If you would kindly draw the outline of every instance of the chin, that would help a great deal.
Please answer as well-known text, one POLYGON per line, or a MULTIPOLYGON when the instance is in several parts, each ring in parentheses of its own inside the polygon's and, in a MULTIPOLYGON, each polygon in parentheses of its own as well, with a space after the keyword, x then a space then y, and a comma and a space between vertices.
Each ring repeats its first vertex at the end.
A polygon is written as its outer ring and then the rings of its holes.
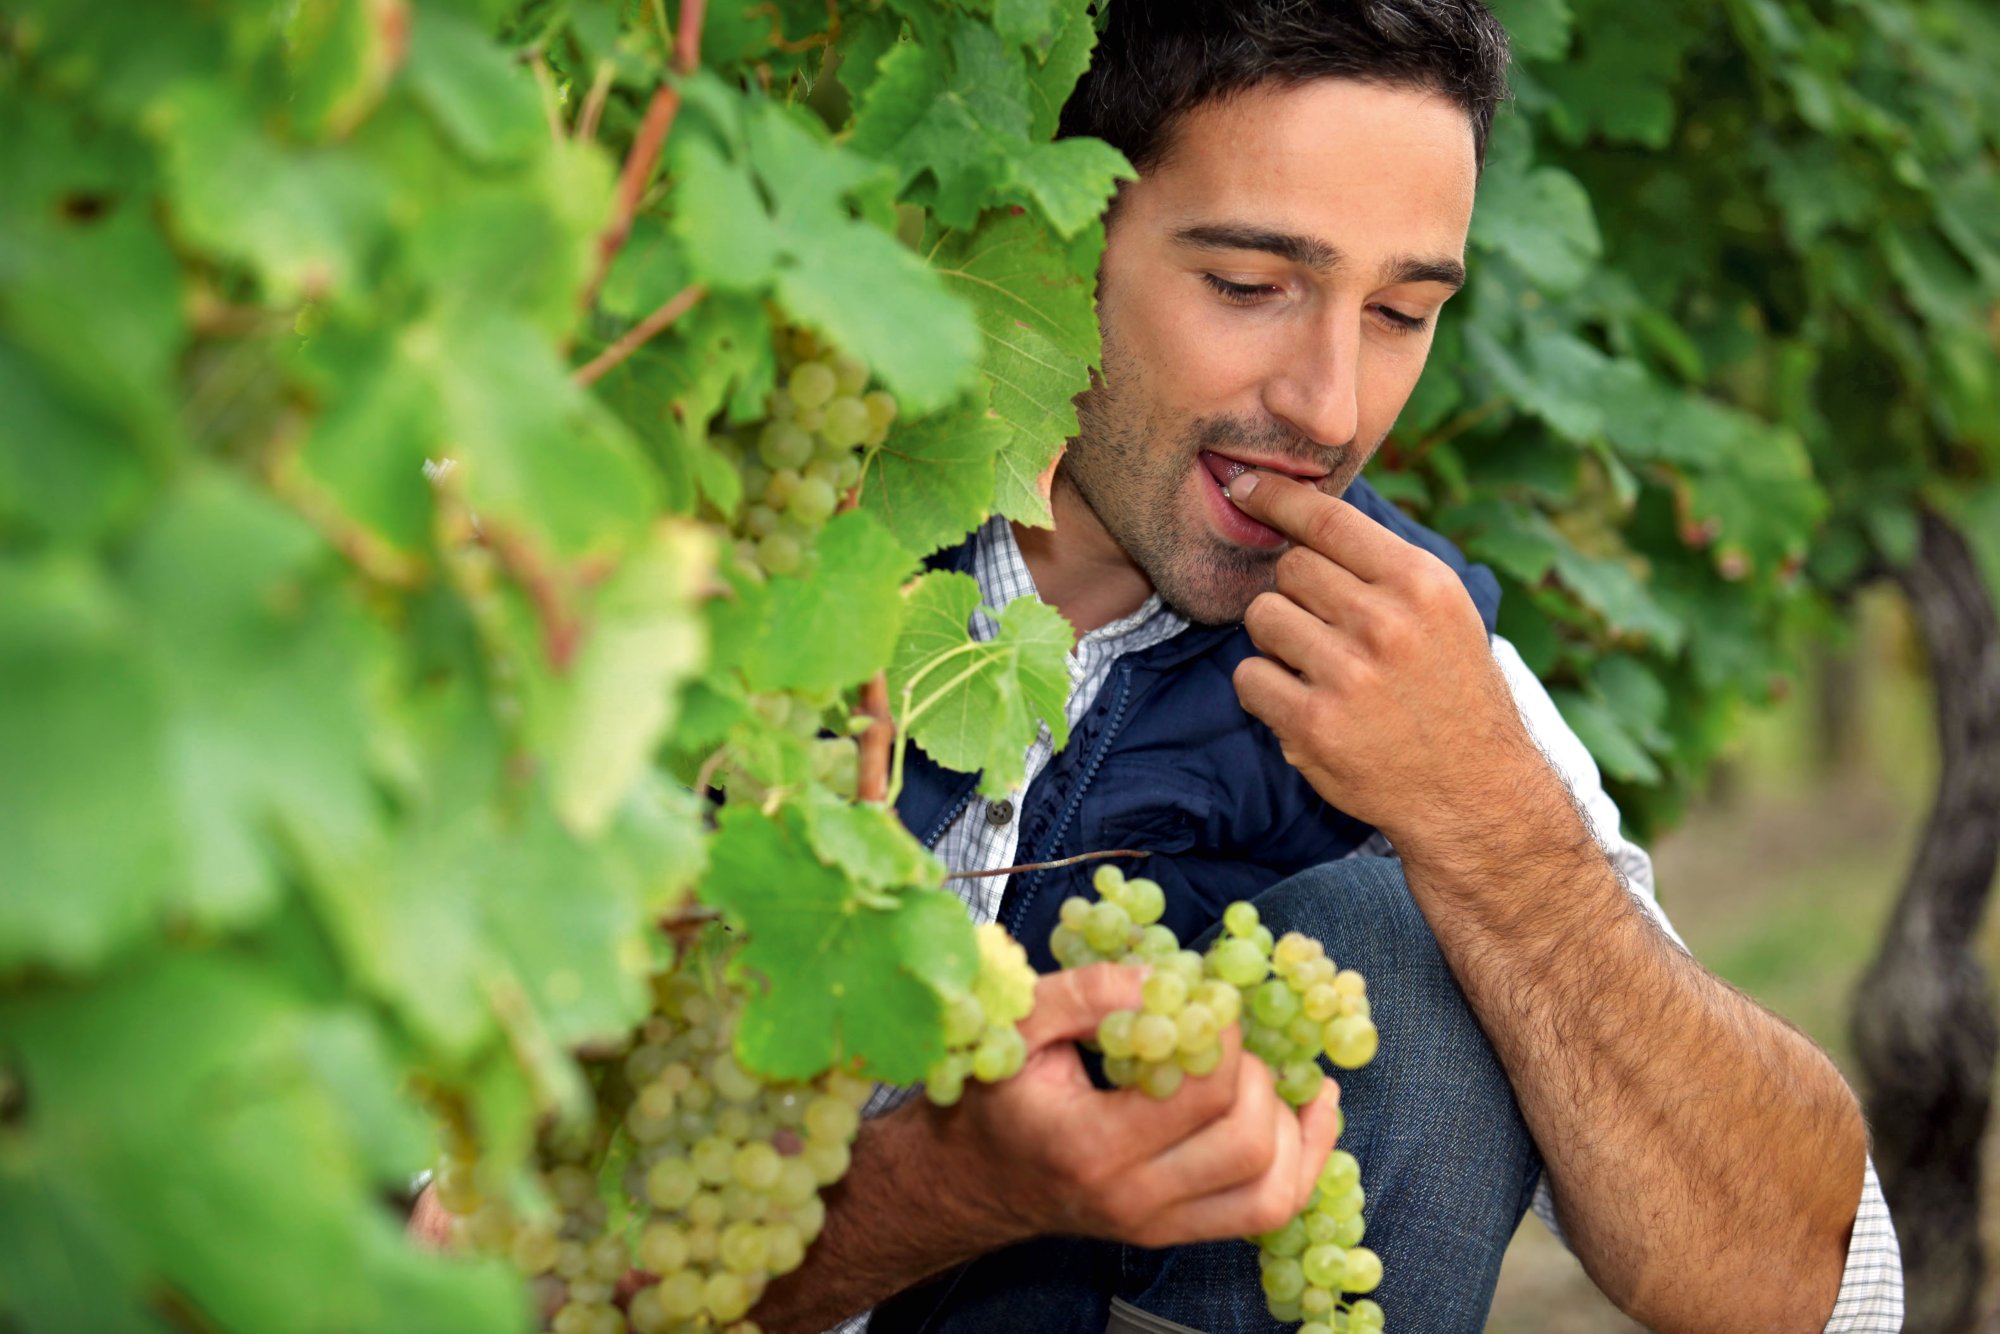
POLYGON ((1275 586, 1275 558, 1257 560, 1254 565, 1243 562, 1237 552, 1238 560, 1225 557, 1191 568, 1174 571, 1166 579, 1154 578, 1154 586, 1169 607, 1195 624, 1210 626, 1239 624, 1252 600, 1275 586))

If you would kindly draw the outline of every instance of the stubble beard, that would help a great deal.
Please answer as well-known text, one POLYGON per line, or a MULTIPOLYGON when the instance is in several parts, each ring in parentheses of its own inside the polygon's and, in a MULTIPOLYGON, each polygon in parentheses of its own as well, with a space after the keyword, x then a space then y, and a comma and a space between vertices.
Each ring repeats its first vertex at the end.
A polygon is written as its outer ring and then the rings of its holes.
POLYGON ((1330 452, 1337 456, 1322 487, 1337 496, 1360 470, 1352 446, 1333 451, 1310 445, 1276 422, 1257 423, 1216 415, 1171 424, 1134 401, 1132 366, 1107 335, 1103 348, 1104 372, 1090 390, 1078 398, 1079 432, 1061 458, 1054 484, 1072 491, 1143 573, 1168 607, 1196 624, 1223 625, 1239 622, 1252 599, 1275 586, 1275 564, 1285 549, 1259 550, 1237 546, 1209 530, 1197 504, 1190 506, 1189 479, 1203 450, 1231 453, 1232 447, 1328 468, 1330 452), (1175 442, 1168 449, 1156 443, 1167 438, 1175 442))

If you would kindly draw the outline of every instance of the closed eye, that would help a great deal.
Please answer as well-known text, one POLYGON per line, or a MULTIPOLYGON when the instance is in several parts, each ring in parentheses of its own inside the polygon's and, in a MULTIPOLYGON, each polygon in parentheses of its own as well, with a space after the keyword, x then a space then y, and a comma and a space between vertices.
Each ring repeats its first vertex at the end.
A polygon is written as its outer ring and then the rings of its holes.
POLYGON ((1384 306, 1376 306, 1375 309, 1395 332, 1412 334, 1423 332, 1429 325, 1429 317, 1414 317, 1384 306))
POLYGON ((1266 285, 1250 285, 1233 282, 1211 273, 1203 273, 1203 281, 1225 300, 1237 305, 1253 305, 1278 292, 1278 288, 1266 285))

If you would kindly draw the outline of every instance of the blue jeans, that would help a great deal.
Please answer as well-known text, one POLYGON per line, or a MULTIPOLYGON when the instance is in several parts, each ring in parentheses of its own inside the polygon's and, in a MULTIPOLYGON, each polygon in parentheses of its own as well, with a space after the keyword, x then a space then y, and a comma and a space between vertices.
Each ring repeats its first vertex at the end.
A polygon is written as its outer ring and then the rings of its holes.
MULTIPOLYGON (((1533 1195, 1542 1167, 1509 1084, 1392 859, 1355 858, 1315 868, 1277 884, 1255 902, 1274 934, 1295 929, 1321 940, 1338 963, 1364 972, 1382 1046, 1367 1068, 1338 1074, 1346 1123, 1341 1143, 1361 1161, 1368 1224, 1365 1243, 1381 1256, 1386 1274, 1376 1294, 1391 1334, 1474 1334, 1483 1329, 1504 1252, 1533 1195)), ((870 1334, 1017 1334, 1105 1330, 1113 1299, 1206 1334, 1261 1334, 1292 1329, 1267 1315, 1253 1245, 1232 1240, 1155 1250, 1082 1239, 1043 1238, 992 1253, 878 1306, 870 1334)))

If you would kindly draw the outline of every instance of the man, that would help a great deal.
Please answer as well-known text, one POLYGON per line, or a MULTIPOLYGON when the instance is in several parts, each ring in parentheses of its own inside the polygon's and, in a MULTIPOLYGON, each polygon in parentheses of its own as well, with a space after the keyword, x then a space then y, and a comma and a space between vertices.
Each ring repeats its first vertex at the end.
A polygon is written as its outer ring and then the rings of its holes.
MULTIPOLYGON (((1645 854, 1624 844, 1593 767, 1508 645, 1490 637, 1491 581, 1355 481, 1417 382, 1440 311, 1457 286, 1486 129, 1504 84, 1505 38, 1476 0, 1150 6, 1122 0, 1064 127, 1111 139, 1140 169, 1111 212, 1098 296, 1105 364, 1054 482, 1052 532, 990 524, 953 559, 979 577, 989 605, 1035 591, 1076 626, 1070 746, 1031 752, 1029 783, 1006 801, 979 802, 938 771, 914 771, 904 819, 961 872, 1122 845, 1150 848, 1185 939, 1247 887, 1275 930, 1297 925, 1368 974, 1385 1042, 1374 1066, 1345 1078, 1349 1142, 1368 1171, 1370 1238, 1389 1266, 1381 1299, 1395 1331, 1479 1329, 1506 1239, 1534 1193, 1601 1288, 1627 1312, 1657 1329, 1888 1330, 1900 1325, 1900 1278, 1856 1103, 1823 1053, 1689 959, 1652 903, 1645 854)), ((1232 1042, 1222 1067, 1162 1103, 1091 1087, 1071 1042, 1138 995, 1133 971, 1101 968, 1043 979, 1024 1074, 943 1111, 912 1101, 868 1122, 815 1251, 756 1311, 765 1330, 817 1331, 876 1305, 873 1330, 1268 1329, 1249 1248, 1227 1239, 1271 1228, 1298 1208, 1334 1137, 1333 1090, 1295 1116, 1271 1096, 1269 1074, 1232 1042)), ((1073 872, 957 882, 979 916, 998 916, 1037 951, 1073 872)))

